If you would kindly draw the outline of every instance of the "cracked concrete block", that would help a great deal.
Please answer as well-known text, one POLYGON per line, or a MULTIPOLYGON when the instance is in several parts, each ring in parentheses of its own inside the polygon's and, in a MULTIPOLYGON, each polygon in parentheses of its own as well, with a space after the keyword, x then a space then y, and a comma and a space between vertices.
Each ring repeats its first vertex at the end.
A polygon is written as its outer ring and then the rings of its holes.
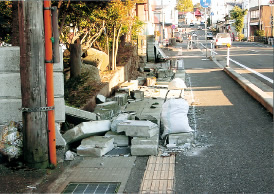
POLYGON ((112 123, 108 120, 102 120, 98 121, 84 122, 67 131, 63 136, 63 137, 66 141, 69 144, 76 141, 89 137, 93 135, 97 135, 102 134, 110 130, 110 125, 112 123))
POLYGON ((133 137, 132 141, 131 139, 131 144, 134 145, 149 145, 153 146, 157 145, 158 147, 159 141, 159 134, 157 134, 149 138, 147 137, 148 138, 144 137, 133 137))
POLYGON ((150 121, 131 120, 127 120, 127 121, 122 122, 117 125, 117 132, 121 132, 125 131, 125 132, 127 136, 136 137, 151 137, 159 133, 159 129, 157 124, 153 123, 150 121))
POLYGON ((148 145, 132 145, 131 148, 131 155, 134 156, 142 156, 157 155, 158 153, 158 145, 152 145, 154 146, 148 145))
POLYGON ((106 102, 101 104, 97 104, 97 105, 94 112, 98 111, 99 110, 112 110, 114 115, 117 115, 120 111, 120 105, 119 107, 118 102, 114 101, 109 101, 111 102, 106 102))
POLYGON ((127 113, 122 113, 124 114, 120 114, 115 118, 114 119, 111 124, 111 130, 114 132, 118 131, 117 130, 117 125, 120 123, 130 119, 131 117, 131 115, 127 113))
POLYGON ((91 112, 82 110, 75 108, 67 106, 65 106, 65 111, 66 115, 67 115, 78 118, 86 120, 97 120, 97 118, 96 114, 91 112))
POLYGON ((114 143, 113 145, 114 139, 115 138, 100 136, 94 136, 82 140, 81 144, 78 148, 77 146, 77 154, 81 156, 89 156, 100 157, 104 155, 110 151, 114 148, 114 143))
POLYGON ((114 144, 115 144, 120 147, 127 146, 129 145, 129 139, 126 135, 122 135, 118 133, 111 131, 110 131, 106 133, 105 136, 106 137, 110 137, 114 139, 114 144))
POLYGON ((110 120, 113 116, 113 110, 109 110, 105 109, 101 110, 102 109, 100 109, 94 110, 94 113, 98 116, 98 120, 110 120))
POLYGON ((192 132, 187 132, 189 133, 183 133, 169 134, 168 136, 169 144, 174 144, 178 145, 188 143, 190 143, 194 141, 194 136, 192 132))

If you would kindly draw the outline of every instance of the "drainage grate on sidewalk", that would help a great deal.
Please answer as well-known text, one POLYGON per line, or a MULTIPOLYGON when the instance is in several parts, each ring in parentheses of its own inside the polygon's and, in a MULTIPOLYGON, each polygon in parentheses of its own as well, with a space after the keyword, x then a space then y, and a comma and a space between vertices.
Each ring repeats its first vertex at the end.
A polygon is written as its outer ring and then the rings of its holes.
POLYGON ((106 193, 104 194, 112 194, 117 193, 118 189, 119 189, 120 183, 70 183, 65 189, 62 193, 66 194, 70 193, 71 194, 89 193, 98 194, 106 193))

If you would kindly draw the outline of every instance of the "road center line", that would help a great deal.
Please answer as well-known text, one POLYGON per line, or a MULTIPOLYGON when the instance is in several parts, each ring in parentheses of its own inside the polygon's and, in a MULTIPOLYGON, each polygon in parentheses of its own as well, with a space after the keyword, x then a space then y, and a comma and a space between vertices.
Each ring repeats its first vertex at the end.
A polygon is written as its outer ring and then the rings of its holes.
POLYGON ((230 58, 230 62, 231 61, 240 66, 255 74, 260 77, 273 84, 273 80, 258 72, 240 63, 230 58))

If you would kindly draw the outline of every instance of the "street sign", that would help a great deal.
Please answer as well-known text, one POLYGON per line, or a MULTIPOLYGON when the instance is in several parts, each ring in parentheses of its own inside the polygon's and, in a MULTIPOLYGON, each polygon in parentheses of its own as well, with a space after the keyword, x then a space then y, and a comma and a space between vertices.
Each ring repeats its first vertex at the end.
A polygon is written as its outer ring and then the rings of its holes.
POLYGON ((208 8, 210 6, 211 2, 211 0, 200 0, 200 5, 204 8, 208 8))
POLYGON ((212 13, 209 15, 214 16, 214 12, 210 12, 212 13))
POLYGON ((174 25, 172 25, 171 28, 174 29, 177 27, 174 25))

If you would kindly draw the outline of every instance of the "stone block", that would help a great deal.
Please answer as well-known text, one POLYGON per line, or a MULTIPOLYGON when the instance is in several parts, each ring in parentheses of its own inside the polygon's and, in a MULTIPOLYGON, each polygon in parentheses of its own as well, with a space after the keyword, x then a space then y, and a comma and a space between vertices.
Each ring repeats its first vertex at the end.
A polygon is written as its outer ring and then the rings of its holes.
POLYGON ((106 101, 106 97, 103 95, 100 94, 96 96, 96 104, 99 104, 107 102, 106 101))
POLYGON ((111 130, 114 132, 118 131, 117 130, 117 125, 122 122, 129 120, 131 117, 131 115, 127 113, 122 113, 124 114, 120 114, 116 117, 114 119, 111 124, 111 130))
POLYGON ((64 95, 64 76, 63 72, 54 72, 54 96, 57 97, 63 97, 64 95))
POLYGON ((120 111, 120 105, 119 107, 118 102, 114 101, 109 101, 111 102, 106 102, 101 104, 97 104, 97 105, 94 112, 98 110, 112 110, 114 115, 117 115, 120 111))
POLYGON ((86 111, 71 107, 67 106, 65 106, 65 114, 73 117, 78 118, 85 120, 97 120, 97 117, 95 113, 86 111))
POLYGON ((158 125, 155 124, 150 121, 144 121, 132 120, 129 120, 122 122, 117 125, 117 130, 118 134, 120 132, 126 131, 125 132, 127 136, 136 137, 151 137, 159 133, 159 130, 158 125))
POLYGON ((110 151, 114 148, 114 143, 113 145, 114 140, 113 138, 101 136, 95 136, 87 138, 86 138, 82 140, 81 144, 78 148, 77 146, 77 154, 81 156, 87 156, 100 157, 104 155, 110 151))
POLYGON ((163 69, 159 69, 157 72, 157 78, 164 78, 168 77, 168 73, 167 70, 163 69))
POLYGON ((135 99, 136 100, 144 100, 144 92, 145 91, 135 90, 130 92, 131 98, 135 99))
POLYGON ((65 102, 64 98, 60 97, 61 98, 56 97, 54 98, 55 108, 55 121, 58 122, 65 122, 65 102))
POLYGON ((134 156, 142 156, 157 155, 158 153, 158 145, 152 145, 154 146, 148 145, 132 145, 131 148, 131 155, 134 156))
POLYGON ((63 53, 61 45, 59 48, 60 56, 60 62, 58 63, 54 63, 53 66, 53 71, 56 72, 62 72, 63 74, 63 53))
POLYGON ((63 136, 66 141, 68 144, 94 135, 99 135, 104 133, 110 130, 110 121, 108 120, 100 120, 102 121, 98 121, 84 122, 67 131, 63 136))
POLYGON ((169 144, 174 144, 178 145, 188 143, 190 143, 194 141, 194 136, 192 132, 187 132, 189 133, 185 133, 169 134, 168 136, 169 144))
POLYGON ((129 138, 125 135, 120 134, 112 131, 108 131, 105 135, 105 137, 110 137, 114 139, 114 144, 115 144, 120 147, 127 146, 129 145, 129 138))
POLYGON ((131 139, 131 144, 134 145, 150 145, 154 146, 157 145, 158 147, 159 141, 159 134, 157 134, 153 136, 149 138, 150 137, 145 138, 147 137, 133 137, 132 141, 131 139))
POLYGON ((116 93, 114 97, 114 101, 118 102, 118 105, 122 106, 126 104, 128 99, 128 93, 116 93))

